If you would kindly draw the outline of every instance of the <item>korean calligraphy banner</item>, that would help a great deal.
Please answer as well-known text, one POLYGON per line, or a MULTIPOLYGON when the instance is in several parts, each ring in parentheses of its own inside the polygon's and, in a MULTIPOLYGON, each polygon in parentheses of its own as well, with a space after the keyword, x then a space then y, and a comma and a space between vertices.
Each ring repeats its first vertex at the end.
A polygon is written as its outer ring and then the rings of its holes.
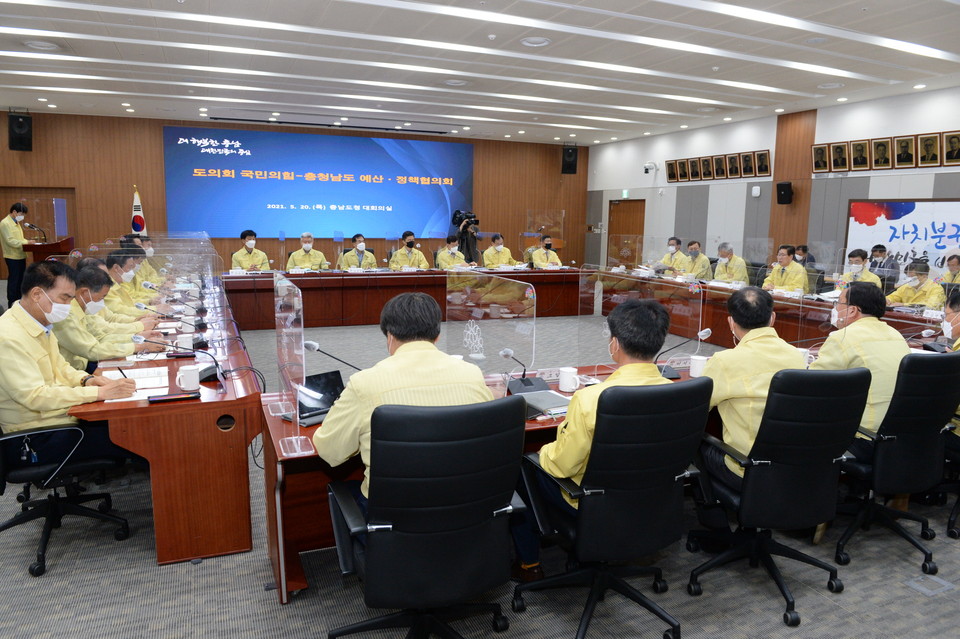
POLYGON ((172 232, 205 230, 211 237, 233 237, 246 228, 255 229, 262 237, 295 236, 306 230, 319 237, 331 237, 337 231, 348 234, 359 232, 369 237, 386 237, 409 229, 421 237, 448 233, 451 214, 455 209, 472 210, 473 170, 473 145, 465 143, 184 127, 164 127, 164 151, 168 229, 172 232))
POLYGON ((912 200, 908 201, 850 201, 849 212, 847 245, 850 249, 863 248, 869 255, 872 246, 880 243, 887 247, 888 255, 895 257, 901 267, 912 261, 926 261, 932 269, 931 277, 944 270, 947 257, 960 251, 960 201, 930 200, 912 200))

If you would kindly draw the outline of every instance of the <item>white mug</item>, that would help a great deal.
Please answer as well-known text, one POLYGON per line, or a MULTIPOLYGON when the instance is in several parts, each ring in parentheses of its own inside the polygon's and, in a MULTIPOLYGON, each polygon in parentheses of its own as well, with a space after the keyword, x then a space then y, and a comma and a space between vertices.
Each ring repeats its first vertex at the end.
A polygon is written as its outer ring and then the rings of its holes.
POLYGON ((501 317, 501 307, 496 304, 491 304, 489 307, 489 315, 491 319, 496 319, 501 317))
POLYGON ((193 349, 193 335, 188 333, 182 333, 177 335, 176 340, 177 346, 183 349, 193 349))
POLYGON ((563 392, 574 392, 579 388, 580 382, 577 369, 573 367, 563 367, 559 369, 559 390, 563 392))
POLYGON ((176 384, 184 391, 197 391, 200 387, 199 375, 200 369, 199 365, 186 365, 180 367, 176 376, 176 384))
POLYGON ((690 357, 690 362, 689 373, 690 377, 698 377, 702 376, 706 362, 710 359, 708 356, 692 355, 690 357))
POLYGON ((189 305, 183 304, 183 315, 188 316, 196 316, 196 311, 195 307, 189 305))

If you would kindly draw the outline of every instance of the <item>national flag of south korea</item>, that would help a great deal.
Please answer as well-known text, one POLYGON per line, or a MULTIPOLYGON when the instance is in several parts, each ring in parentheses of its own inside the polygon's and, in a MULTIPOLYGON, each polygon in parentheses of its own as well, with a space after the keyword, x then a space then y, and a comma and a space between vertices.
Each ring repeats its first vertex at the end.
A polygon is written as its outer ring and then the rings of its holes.
POLYGON ((139 194, 135 186, 132 209, 131 220, 131 229, 133 233, 146 234, 146 225, 139 194))

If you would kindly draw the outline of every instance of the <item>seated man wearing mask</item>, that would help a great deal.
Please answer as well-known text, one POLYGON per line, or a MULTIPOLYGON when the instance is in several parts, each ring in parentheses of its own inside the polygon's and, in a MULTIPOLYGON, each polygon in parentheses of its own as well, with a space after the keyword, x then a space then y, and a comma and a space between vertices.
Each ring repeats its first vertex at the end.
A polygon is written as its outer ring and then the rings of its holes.
MULTIPOLYGON (((5 433, 78 423, 66 413, 73 406, 95 401, 131 397, 136 387, 135 381, 130 379, 113 380, 88 374, 70 366, 60 353, 58 341, 51 327, 68 317, 76 288, 76 271, 61 262, 44 261, 31 264, 24 274, 21 297, 0 319, 0 350, 3 354, 3 364, 0 368, 0 422, 5 433)), ((55 463, 65 457, 76 444, 76 437, 72 432, 60 432, 31 435, 30 446, 35 463, 55 463)), ((84 423, 85 435, 71 458, 76 461, 106 454, 112 455, 125 453, 110 442, 106 422, 84 423)), ((9 463, 22 464, 20 447, 9 446, 7 450, 9 463)))
POLYGON ((882 283, 879 277, 867 269, 867 254, 865 250, 861 249, 854 249, 848 255, 848 265, 846 270, 842 276, 840 283, 844 285, 859 281, 873 284, 877 287, 882 290, 882 283))
POLYGON ((510 249, 504 246, 503 235, 496 233, 491 238, 492 244, 483 253, 483 262, 485 268, 495 268, 504 264, 514 266, 517 262, 512 257, 510 249))
POLYGON ((942 274, 943 282, 947 284, 960 284, 960 255, 954 254, 948 257, 946 261, 947 271, 942 274))
POLYGON ((289 257, 286 269, 289 271, 293 269, 320 270, 329 268, 329 263, 322 252, 313 248, 314 239, 311 233, 305 232, 300 235, 301 248, 291 253, 289 257))
POLYGON ((923 305, 928 308, 938 310, 943 308, 945 297, 945 292, 939 284, 929 279, 929 264, 922 262, 912 262, 903 269, 908 278, 907 282, 886 297, 887 305, 894 307, 910 305, 923 305))
POLYGON ((701 252, 701 246, 699 241, 691 241, 687 244, 689 265, 687 270, 687 274, 698 280, 712 280, 712 271, 709 258, 701 252))
POLYGON ((531 260, 535 268, 541 269, 550 266, 558 267, 562 265, 556 252, 552 250, 552 237, 548 235, 543 235, 540 240, 540 247, 532 253, 531 260))
POLYGON ((266 254, 262 251, 255 248, 257 235, 254 231, 249 229, 241 232, 240 238, 244 246, 232 254, 231 267, 235 269, 242 269, 246 271, 264 271, 270 269, 269 261, 266 254))
POLYGON ((719 281, 732 282, 737 281, 745 283, 749 283, 745 260, 740 257, 735 255, 731 245, 727 242, 723 242, 718 247, 718 258, 714 274, 714 279, 719 281))
POLYGON ((458 266, 476 266, 476 263, 467 263, 462 253, 458 250, 459 238, 455 235, 449 235, 446 239, 446 246, 438 252, 436 257, 437 267, 444 270, 451 270, 458 266))
POLYGON ((135 274, 135 257, 126 250, 121 249, 113 251, 107 255, 106 266, 109 274, 118 286, 112 286, 105 298, 106 306, 114 313, 128 318, 139 319, 143 312, 135 306, 137 302, 125 288, 122 284, 132 282, 135 274))
POLYGON ((805 268, 794 259, 796 248, 792 245, 782 245, 778 247, 777 261, 771 264, 771 268, 763 283, 762 288, 767 291, 776 289, 793 292, 799 290, 805 293, 809 293, 809 280, 805 268))
POLYGON ((391 270, 398 271, 405 267, 420 269, 425 270, 430 268, 428 261, 421 251, 416 246, 416 241, 415 234, 411 231, 405 231, 401 237, 401 242, 403 246, 394 252, 389 262, 389 266, 391 270))
POLYGON ((668 247, 667 252, 660 261, 661 267, 655 270, 662 271, 666 275, 677 275, 690 270, 690 259, 680 250, 681 240, 677 237, 672 237, 668 239, 668 247))
MULTIPOLYGON (((92 315, 85 315, 86 328, 98 339, 112 338, 126 341, 134 334, 140 334, 149 339, 160 336, 159 332, 153 330, 159 322, 159 315, 148 313, 136 318, 115 313, 104 305, 98 312, 92 315)), ((81 271, 87 268, 98 268, 109 276, 111 275, 104 261, 94 257, 85 257, 78 261, 76 270, 81 271)))
POLYGON ((346 270, 350 268, 373 269, 377 268, 376 260, 372 252, 366 251, 365 238, 363 235, 358 233, 352 237, 353 248, 341 254, 338 260, 337 268, 341 270, 346 270))
MULTIPOLYGON (((960 290, 953 290, 949 296, 944 309, 944 319, 942 323, 943 334, 945 338, 955 340, 951 348, 952 351, 960 350, 960 290)), ((953 452, 960 453, 960 408, 959 406, 952 422, 957 428, 950 434, 946 435, 944 441, 947 448, 953 452)))

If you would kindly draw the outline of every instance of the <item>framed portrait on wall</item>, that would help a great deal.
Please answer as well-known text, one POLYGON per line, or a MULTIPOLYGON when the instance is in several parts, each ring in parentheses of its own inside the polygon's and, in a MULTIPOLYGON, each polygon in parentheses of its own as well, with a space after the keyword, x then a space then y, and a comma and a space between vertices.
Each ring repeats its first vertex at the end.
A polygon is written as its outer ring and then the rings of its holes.
POLYGON ((817 145, 812 145, 811 155, 812 159, 812 169, 813 173, 822 173, 830 171, 830 165, 828 153, 828 144, 819 144, 817 145))
POLYGON ((690 181, 698 181, 701 179, 699 161, 697 158, 691 158, 693 159, 682 160, 688 164, 688 173, 690 181))
POLYGON ((670 183, 676 182, 678 181, 676 161, 674 160, 669 160, 665 162, 667 175, 667 182, 670 183))
POLYGON ((700 163, 700 175, 702 180, 713 180, 713 174, 712 157, 704 157, 699 159, 700 163))
POLYGON ((844 172, 849 171, 849 151, 847 142, 831 143, 830 145, 831 171, 838 172, 844 172))
POLYGON ((942 142, 941 146, 943 157, 943 166, 960 166, 960 131, 952 131, 942 133, 942 142))
POLYGON ((893 139, 893 148, 895 152, 894 159, 894 168, 912 168, 916 166, 916 141, 914 136, 900 136, 893 139))
POLYGON ((930 134, 922 134, 917 136, 917 143, 916 150, 918 166, 923 167, 939 166, 941 164, 940 133, 932 133, 930 134))
POLYGON ((756 177, 767 177, 771 175, 770 156, 769 150, 755 151, 755 161, 756 177))
POLYGON ((739 154, 730 154, 726 156, 727 170, 727 178, 737 178, 741 177, 740 168, 740 163, 739 154))
POLYGON ((676 162, 678 178, 678 181, 683 182, 689 181, 688 166, 686 160, 678 159, 676 162))
POLYGON ((871 140, 871 167, 875 170, 881 170, 892 169, 892 161, 890 155, 891 138, 876 138, 871 140))
POLYGON ((863 140, 855 140, 850 142, 850 149, 851 153, 850 168, 851 171, 863 171, 871 169, 870 156, 870 141, 865 139, 863 140))
POLYGON ((720 155, 718 156, 713 156, 713 164, 714 168, 713 172, 714 176, 714 179, 722 179, 726 178, 726 173, 725 156, 720 155))
POLYGON ((740 165, 742 177, 754 177, 756 174, 755 169, 754 154, 750 151, 749 153, 740 153, 740 165))

